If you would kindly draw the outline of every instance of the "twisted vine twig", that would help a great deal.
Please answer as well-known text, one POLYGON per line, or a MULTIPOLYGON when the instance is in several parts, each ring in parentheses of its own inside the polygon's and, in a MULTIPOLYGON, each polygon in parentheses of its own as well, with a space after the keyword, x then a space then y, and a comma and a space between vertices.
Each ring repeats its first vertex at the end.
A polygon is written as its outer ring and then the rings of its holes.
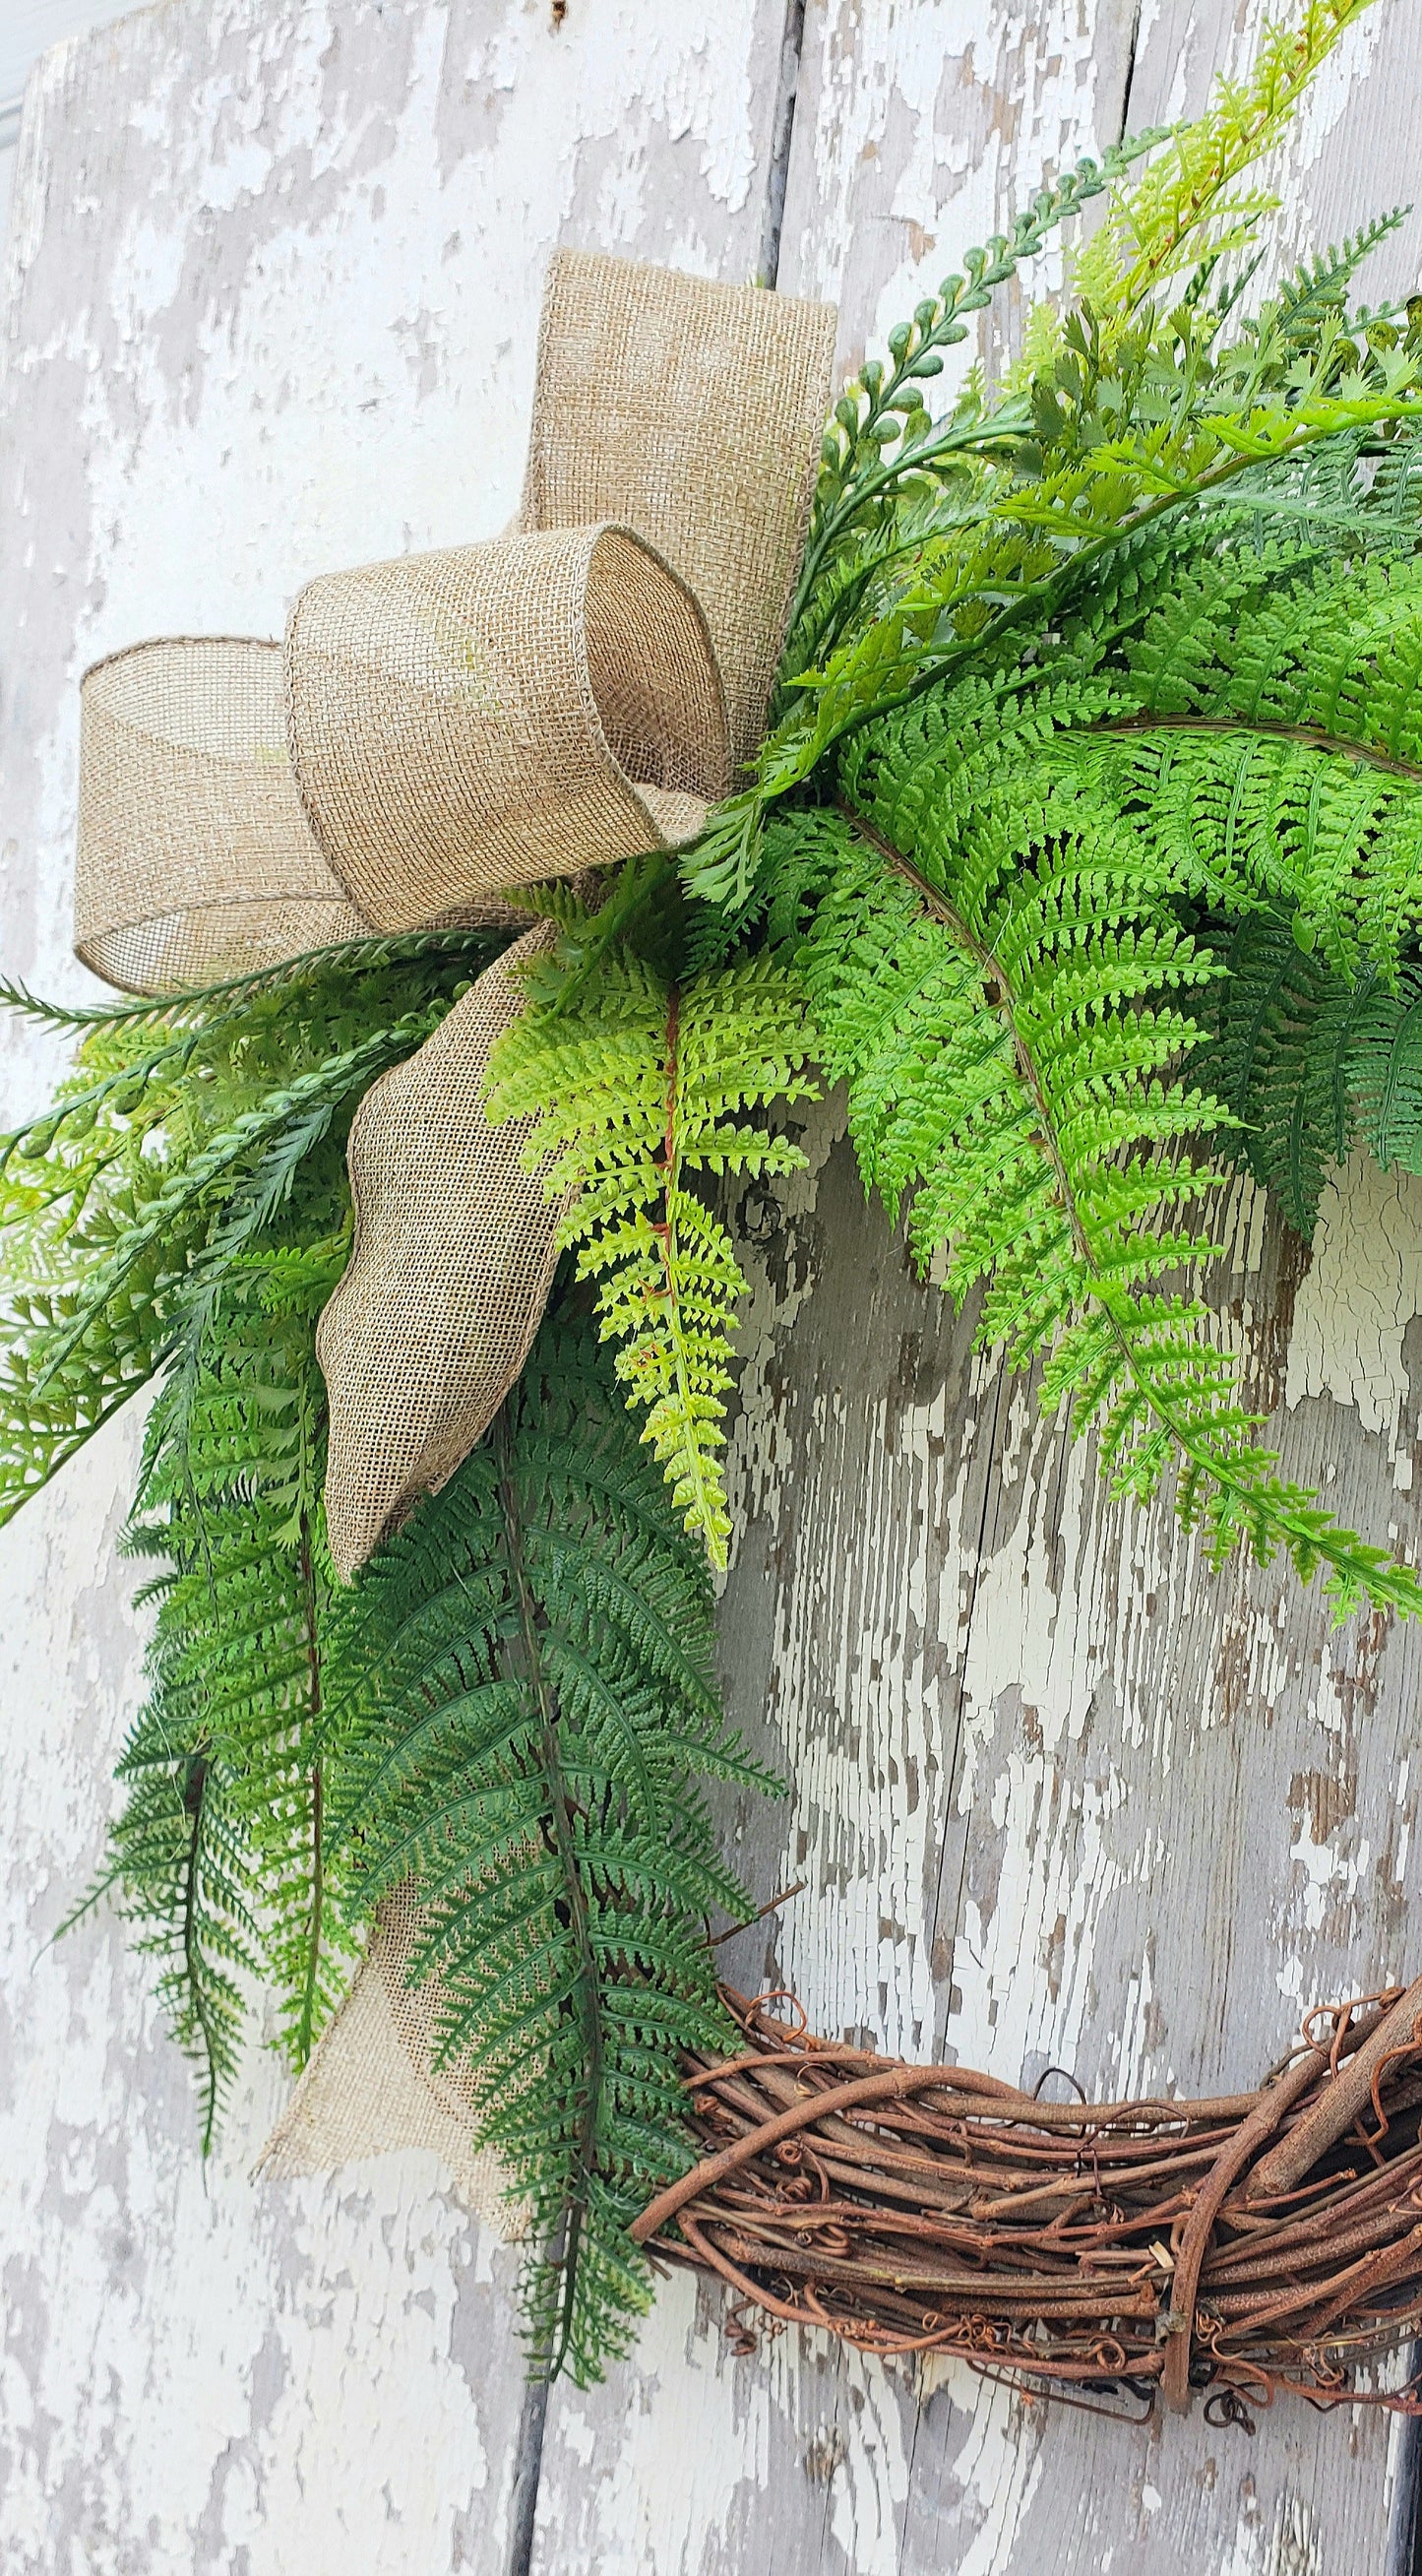
POLYGON ((1057 2392, 1091 2386, 1183 2408, 1205 2391, 1216 2420, 1249 2424, 1247 2406, 1289 2389, 1323 2406, 1345 2400, 1422 2413, 1415 2386, 1359 2389, 1354 2375, 1422 2334, 1422 1979, 1308 2015, 1300 2047, 1253 2093, 1207 2099, 1050 2104, 965 2067, 917 2067, 821 2040, 724 1988, 745 2044, 731 2059, 696 2058, 686 2068, 702 2161, 649 2205, 632 2231, 654 2254, 719 2275, 733 2292, 737 2349, 747 2349, 749 2316, 822 2327, 866 2351, 959 2353, 978 2369, 1057 2392))

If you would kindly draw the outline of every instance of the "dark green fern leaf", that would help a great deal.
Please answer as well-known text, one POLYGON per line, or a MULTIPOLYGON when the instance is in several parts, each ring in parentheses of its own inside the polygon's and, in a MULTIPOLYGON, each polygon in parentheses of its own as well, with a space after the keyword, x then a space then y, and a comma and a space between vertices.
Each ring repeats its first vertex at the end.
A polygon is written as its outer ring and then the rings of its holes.
POLYGON ((1397 995, 1373 990, 1362 1012, 1347 1066, 1361 1132, 1382 1167, 1422 1173, 1422 971, 1412 968, 1403 975, 1397 995))
POLYGON ((108 1862, 97 1895, 112 1888, 137 1926, 136 1948, 160 1963, 157 1994, 173 2036, 194 2065, 198 2083, 200 2132, 204 2154, 210 2149, 237 2075, 251 1983, 260 1972, 257 1918, 260 1890, 240 1820, 229 1804, 224 1779, 200 1726, 184 1736, 157 1693, 131 1731, 117 1768, 125 1805, 110 1837, 108 1862))
POLYGON ((590 1321, 550 1320, 493 1434, 358 1578, 337 1644, 338 1727, 348 1751, 342 1808, 367 1907, 409 1879, 427 1909, 412 1974, 437 1978, 440 2062, 470 2065, 480 2139, 500 2149, 532 2214, 538 2248, 525 2281, 534 2367, 589 2381, 623 2348, 650 2295, 650 2278, 626 2231, 645 2199, 688 2163, 678 2052, 725 2041, 703 1921, 712 1907, 742 1915, 746 1902, 717 1854, 701 1783, 710 1773, 770 1785, 723 1729, 712 1673, 711 1597, 699 1551, 683 1536, 656 1467, 637 1440, 590 1321))
POLYGON ((1292 917, 1275 911, 1247 915, 1225 950, 1226 972, 1211 990, 1210 1042, 1194 1060, 1194 1077, 1216 1095, 1240 1122, 1234 1146, 1256 1180, 1272 1188, 1288 1221, 1311 1241, 1327 1168, 1346 1159, 1354 1134, 1351 1057, 1375 994, 1371 974, 1349 986, 1298 944, 1292 917))

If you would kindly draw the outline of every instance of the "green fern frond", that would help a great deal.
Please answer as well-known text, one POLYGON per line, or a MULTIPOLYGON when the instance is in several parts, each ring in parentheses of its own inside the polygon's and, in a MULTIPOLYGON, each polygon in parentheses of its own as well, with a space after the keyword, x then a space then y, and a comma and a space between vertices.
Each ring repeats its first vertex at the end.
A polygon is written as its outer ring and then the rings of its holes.
POLYGON ((745 1114, 773 1099, 813 1096, 807 1064, 812 1044, 801 995, 783 967, 767 956, 742 959, 679 985, 667 981, 648 960, 626 947, 604 953, 596 981, 529 1006, 501 1040, 492 1059, 489 1104, 493 1119, 538 1114, 525 1157, 530 1170, 546 1161, 545 1190, 551 1200, 573 1193, 559 1241, 579 1248, 578 1276, 598 1279, 602 1333, 621 1342, 616 1371, 647 1415, 645 1431, 688 1526, 699 1532, 713 1563, 724 1565, 730 1528, 721 1462, 735 1308, 746 1287, 725 1228, 689 1185, 696 1174, 785 1172, 803 1161, 789 1140, 745 1122, 745 1114))
POLYGON ((946 422, 931 418, 922 388, 944 370, 943 352, 967 338, 967 316, 988 308, 996 291, 1061 228, 1167 137, 1160 128, 1108 148, 1100 163, 1086 158, 1055 187, 1041 189, 1007 235, 964 254, 964 274, 949 276, 889 338, 890 367, 872 359, 845 385, 826 428, 806 548, 788 623, 783 668, 792 674, 824 651, 833 622, 828 605, 845 581, 857 582, 864 551, 884 559, 915 542, 893 508, 905 485, 918 497, 952 484, 961 459, 1017 441, 1029 426, 1025 406, 1008 406, 985 418, 977 384, 971 383, 946 422), (848 566, 844 555, 852 537, 858 562, 848 566))
POLYGON ((1380 1165, 1422 1174, 1422 970, 1412 967, 1402 977, 1398 994, 1370 991, 1359 1014, 1347 1068, 1360 1130, 1380 1165))
POLYGON ((259 1972, 256 1906, 260 1897, 244 1835, 226 1800, 224 1780, 212 1761, 210 1744, 200 1731, 184 1740, 166 1709, 151 1704, 132 1727, 117 1769, 126 1804, 110 1836, 108 1863, 99 1887, 60 1929, 66 1932, 98 1895, 115 1888, 127 1914, 138 1922, 137 1951, 160 1962, 157 1995, 176 2042, 194 2065, 198 2080, 200 2136, 204 2154, 209 2152, 237 2076, 249 1983, 259 1972))
MULTIPOLYGON (((205 1780, 220 1803, 228 1855, 250 1889, 245 1957, 277 1988, 285 2053, 298 2071, 348 1981, 354 1953, 328 1848, 325 1810, 334 1744, 326 1701, 327 1634, 334 1583, 324 1546, 325 1395, 314 1353, 315 1281, 299 1249, 295 1261, 250 1262, 243 1281, 229 1288, 232 1310, 195 1362, 191 1385, 165 1389, 150 1419, 131 1543, 159 1561, 156 1628, 149 1656, 150 1695, 139 1730, 176 1746, 202 1748, 205 1780)), ((161 1889, 145 1887, 124 1811, 114 1839, 129 1900, 162 1920, 161 1889)), ((198 2007, 180 2000, 180 1964, 169 1979, 181 2013, 198 2007)))
POLYGON ((1422 1612, 1422 1580, 1332 1521, 1310 1493, 1281 1479, 1211 1342, 1202 1301, 1170 1292, 1165 1275, 1211 1248, 1175 1220, 1214 1180, 1181 1152, 1227 1122, 1221 1104, 1172 1078, 1201 1032, 1169 998, 1209 983, 1218 966, 1178 925, 1179 878, 1090 797, 1019 778, 965 846, 935 808, 904 811, 866 752, 856 766, 871 818, 846 816, 845 860, 801 953, 829 1070, 848 1079, 851 1129, 865 1177, 894 1208, 910 1194, 909 1242, 923 1268, 939 1252, 956 1299, 982 1285, 981 1340, 1004 1347, 1013 1366, 1045 1353, 1044 1403, 1070 1402, 1078 1431, 1093 1423, 1114 1492, 1146 1500, 1173 1463, 1178 1507, 1218 1563, 1242 1540, 1264 1561, 1284 1547, 1304 1580, 1323 1564, 1340 1616, 1363 1598, 1408 1613, 1422 1612))
POLYGON ((490 949, 464 932, 363 943, 186 996, 78 1014, 85 1032, 79 1068, 44 1117, 0 1143, 0 1258, 15 1287, 4 1320, 0 1366, 0 1519, 5 1519, 176 1353, 225 1272, 295 1193, 327 1193, 327 1210, 310 1231, 327 1234, 342 1223, 344 1132, 368 1080, 422 1042, 490 949))
POLYGON ((1327 1168, 1345 1160, 1354 1135, 1353 1055, 1374 998, 1374 977, 1369 969, 1354 986, 1329 972, 1316 955, 1301 949, 1289 914, 1262 912, 1245 917, 1225 951, 1226 973, 1211 990, 1210 1042, 1195 1059, 1195 1073, 1239 1120, 1235 1145, 1256 1180, 1272 1189, 1285 1216, 1306 1241, 1311 1240, 1327 1168))
POLYGON ((812 782, 860 727, 1011 652, 1027 652, 1097 605, 1117 580, 1116 564, 1156 530, 1183 527, 1194 546, 1217 545, 1230 520, 1214 515, 1239 489, 1284 523, 1327 508, 1307 495, 1310 456, 1320 448, 1385 451, 1422 423, 1422 344, 1386 316, 1349 316, 1342 300, 1355 263, 1391 228, 1389 218, 1300 274, 1256 316, 1243 317, 1232 289, 1207 299, 1200 282, 1248 237, 1270 199, 1239 192, 1241 174, 1272 145, 1313 71, 1368 0, 1311 0, 1295 28, 1267 33, 1254 79, 1242 89, 1223 85, 1205 118, 1161 141, 1134 181, 1115 173, 1103 223, 1080 255, 1081 299, 1058 328, 1036 341, 1037 365, 988 410, 976 394, 936 428, 916 409, 901 452, 934 457, 934 473, 898 488, 899 447, 884 465, 875 444, 890 391, 901 409, 920 336, 931 368, 940 307, 928 307, 891 340, 892 370, 873 362, 844 401, 826 445, 825 515, 812 533, 772 730, 755 763, 755 783, 718 808, 684 866, 689 892, 722 909, 744 907, 761 863, 765 814, 775 802, 812 782), (1197 286, 1168 307, 1153 300, 1156 285, 1204 256, 1197 286))
POLYGON ((1241 179, 1281 137, 1303 93, 1343 32, 1360 16, 1370 0, 1311 0, 1293 24, 1267 23, 1251 76, 1240 84, 1220 78, 1203 117, 1176 130, 1133 185, 1112 192, 1104 220, 1075 256, 1075 285, 1081 297, 1101 312, 1128 318, 1174 276, 1201 260, 1243 246, 1279 201, 1268 189, 1241 190, 1241 179))
POLYGON ((533 2366, 587 2383, 622 2349, 650 2299, 651 2279, 626 2230, 648 2196, 688 2164, 679 2051, 726 2042, 701 1918, 713 1906, 743 1916, 746 1902, 718 1856, 699 1780, 709 1773, 774 1786, 723 1730, 712 1675, 711 1596, 699 1555, 669 1520, 661 1481, 634 1437, 593 1331, 566 1311, 548 1322, 493 1434, 358 1578, 337 1643, 338 1725, 349 1752, 342 1807, 367 1906, 410 1879, 426 1911, 411 1976, 438 1980, 439 2062, 471 2068, 477 2135, 507 2159, 515 2192, 531 2206, 537 2247, 524 2281, 533 2366))

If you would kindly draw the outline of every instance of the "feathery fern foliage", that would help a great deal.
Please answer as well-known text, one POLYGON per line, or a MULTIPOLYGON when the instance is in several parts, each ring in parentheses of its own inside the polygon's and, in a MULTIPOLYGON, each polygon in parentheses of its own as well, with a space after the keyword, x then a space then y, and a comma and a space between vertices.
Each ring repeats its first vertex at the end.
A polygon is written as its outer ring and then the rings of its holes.
POLYGON ((0 1145, 9 1266, 39 1283, 16 1293, 1 1410, 10 1512, 133 1390, 159 1376, 127 1545, 156 1568, 139 1597, 155 1608, 146 1697, 118 1767, 125 1794, 97 1891, 112 1887, 162 1963, 159 1990, 178 2040, 197 2063, 204 2147, 211 2144, 236 2070, 254 1980, 265 1979, 278 1996, 280 2045, 299 2070, 348 1977, 354 1954, 326 1824, 333 1742, 324 1690, 332 1578, 324 1547, 325 1390, 315 1356, 315 1324, 350 1252, 344 1133, 369 1074, 420 1043, 487 949, 463 936, 366 943, 195 995, 65 1014, 11 994, 12 1002, 84 1032, 79 1069, 45 1117, 0 1145))
POLYGON ((127 1801, 112 1831, 104 1885, 115 1884, 165 1964, 160 1989, 180 2042, 198 2063, 204 2148, 210 2145, 235 2073, 251 1978, 264 1977, 279 1997, 282 2048, 299 2071, 346 1981, 354 1947, 342 1915, 326 1824, 330 1746, 324 1667, 332 1581, 323 1546, 324 1393, 314 1359, 314 1321, 331 1283, 331 1264, 279 1249, 249 1258, 240 1281, 229 1284, 232 1316, 195 1364, 178 1423, 171 1400, 154 1408, 128 1550, 158 1564, 139 1597, 157 1606, 148 1659, 149 1692, 118 1766, 127 1801))
MULTIPOLYGON (((1347 283, 1380 228, 1296 278, 1251 321, 1237 312, 1241 271, 1273 199, 1238 183, 1277 138, 1314 70, 1370 0, 1310 0, 1296 26, 1267 33, 1251 83, 1219 85, 1205 117, 1156 144, 1139 177, 1109 189, 1102 226, 1075 260, 1081 293, 1064 321, 1030 332, 1024 369, 991 407, 975 375, 944 425, 907 439, 904 476, 886 492, 879 409, 886 386, 877 362, 847 391, 832 425, 781 686, 780 716, 755 762, 754 784, 721 807, 686 868, 690 890, 719 906, 744 902, 759 868, 767 808, 818 773, 852 731, 1006 649, 1030 648, 1114 584, 1118 559, 1152 529, 1169 528, 1258 469, 1302 463, 1319 444, 1360 432, 1391 433, 1422 421, 1422 354, 1389 316, 1348 316, 1347 283), (950 455, 952 479, 915 483, 909 467, 919 443, 950 455), (1183 293, 1155 297, 1194 263, 1183 293), (886 511, 905 513, 899 538, 886 525, 886 511)), ((900 375, 921 343, 932 365, 941 313, 956 312, 963 281, 953 277, 891 344, 900 375)), ((1007 271, 997 245, 964 261, 970 279, 1007 271)))
POLYGON ((699 1532, 713 1564, 724 1565, 730 1528, 721 1458, 736 1302, 747 1290, 726 1227, 691 1185, 696 1175, 785 1173, 804 1162, 796 1145, 743 1116, 778 1096, 793 1101, 815 1091, 805 1068, 814 1040, 796 982, 771 955, 750 956, 679 982, 626 940, 601 950, 597 974, 586 979, 583 964, 597 924, 564 898, 558 909, 567 961, 562 983, 545 968, 521 1016, 499 1042, 491 1066, 490 1115, 540 1114, 525 1154, 530 1168, 551 1155, 545 1186, 550 1199, 573 1193, 560 1241, 579 1247, 578 1275, 597 1278, 602 1332, 620 1342, 616 1371, 647 1415, 643 1436, 661 1463, 687 1528, 699 1532))
POLYGON ((360 1575, 335 1639, 336 1722, 349 1749, 343 1794, 347 1841, 367 1906, 411 1879, 427 1911, 411 1975, 437 1977, 440 2059, 472 2064, 479 2137, 499 2149, 532 2213, 536 2246, 525 2287, 534 2366, 588 2382, 621 2349, 650 2298, 650 2276, 625 2231, 647 2198, 689 2162, 677 2060, 682 2048, 725 2046, 703 1916, 715 1906, 743 1918, 746 1900, 719 1859, 701 1785, 709 1775, 773 1786, 725 1732, 712 1675, 712 1605, 701 1547, 679 1533, 654 1465, 636 1439, 594 1329, 565 1305, 551 1316, 492 1434, 360 1575))
POLYGON ((458 932, 368 941, 187 995, 68 1011, 38 1002, 18 987, 0 989, 11 1008, 81 1034, 78 1067, 44 1115, 0 1140, 0 1265, 15 1286, 0 1325, 0 1521, 8 1517, 112 1414, 171 1360, 224 1269, 287 1203, 300 1215, 307 1199, 320 1200, 319 1234, 344 1224, 344 1141, 351 1117, 371 1079, 418 1046, 491 951, 488 939, 458 932))
MULTIPOLYGON (((1265 1558, 1283 1546, 1305 1577, 1324 1564, 1336 1604, 1422 1609, 1422 1586, 1277 1475, 1187 1278, 1211 1251, 1201 1212, 1221 1159, 1242 1158, 1310 1233, 1327 1170, 1358 1137, 1405 1160, 1418 1110, 1415 959, 1422 934, 1422 336, 1402 315, 1348 309, 1353 272, 1397 217, 1308 262, 1252 315, 1242 306, 1272 198, 1247 180, 1316 67, 1367 0, 1311 0, 1290 27, 1266 30, 1249 84, 1219 87, 1207 115, 1113 176, 1101 222, 1074 260, 1075 299, 1061 318, 1039 308, 996 400, 976 373, 940 423, 905 408, 916 348, 932 371, 963 281, 951 278, 849 390, 832 423, 774 724, 747 788, 722 806, 684 868, 699 964, 768 948, 803 977, 829 1071, 846 1078, 860 1167, 958 1297, 983 1284, 982 1338, 1044 1365, 1044 1396, 1093 1426, 1114 1489, 1146 1497, 1173 1460, 1178 1502, 1217 1562, 1241 1538, 1265 1558)), ((964 263, 973 281, 1005 268, 999 244, 964 263)))

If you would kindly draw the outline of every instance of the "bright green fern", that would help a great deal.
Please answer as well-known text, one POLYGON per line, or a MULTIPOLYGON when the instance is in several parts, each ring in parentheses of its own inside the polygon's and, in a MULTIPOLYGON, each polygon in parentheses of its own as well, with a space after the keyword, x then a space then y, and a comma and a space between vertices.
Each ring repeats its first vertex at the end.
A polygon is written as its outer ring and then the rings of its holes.
POLYGON ((499 1043, 491 1068, 490 1111, 495 1118, 541 1113, 526 1152, 530 1169, 550 1157, 545 1186, 550 1199, 572 1193, 559 1240, 579 1247, 578 1276, 598 1278, 602 1333, 621 1342, 616 1371, 648 1415, 643 1435, 662 1464, 687 1527, 699 1533, 714 1565, 724 1565, 731 1526, 720 1457, 736 1304, 747 1288, 724 1223, 690 1184, 697 1175, 786 1173, 804 1162, 791 1140, 745 1121, 744 1114, 779 1096, 791 1101, 814 1093, 806 1067, 813 1040, 798 987, 783 967, 764 953, 677 983, 628 943, 607 950, 593 979, 581 979, 582 947, 591 926, 564 903, 561 917, 578 989, 531 992, 527 1009, 499 1043))

